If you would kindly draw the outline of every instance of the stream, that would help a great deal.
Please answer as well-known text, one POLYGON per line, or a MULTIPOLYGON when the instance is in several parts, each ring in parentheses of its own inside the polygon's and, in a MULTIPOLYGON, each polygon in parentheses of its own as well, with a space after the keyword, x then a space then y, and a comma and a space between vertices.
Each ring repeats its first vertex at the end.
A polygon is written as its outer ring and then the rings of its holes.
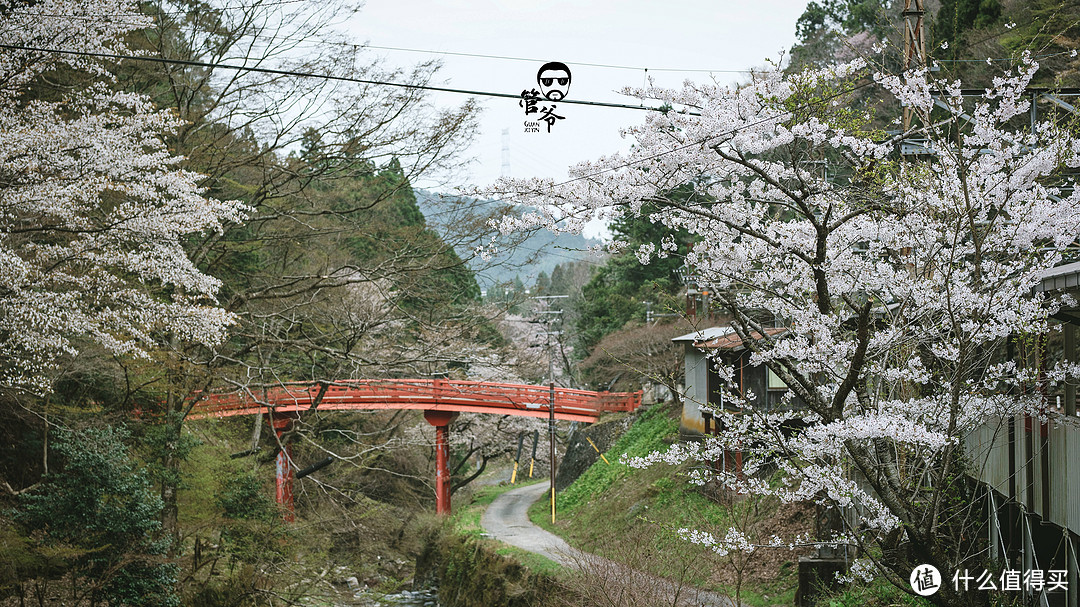
MULTIPOLYGON (((428 588, 415 591, 406 590, 399 593, 386 595, 364 592, 355 595, 356 601, 351 605, 359 605, 365 607, 442 607, 438 600, 437 588, 428 588)), ((344 604, 337 607, 346 607, 344 604)))

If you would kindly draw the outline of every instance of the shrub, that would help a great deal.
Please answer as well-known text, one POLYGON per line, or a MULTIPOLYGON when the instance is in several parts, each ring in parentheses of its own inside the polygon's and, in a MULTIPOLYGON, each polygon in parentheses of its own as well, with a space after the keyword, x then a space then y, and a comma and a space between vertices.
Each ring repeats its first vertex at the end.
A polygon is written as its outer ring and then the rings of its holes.
POLYGON ((162 502, 151 490, 146 474, 130 457, 124 441, 128 435, 123 428, 104 427, 77 432, 57 430, 54 450, 64 461, 61 472, 49 474, 34 492, 20 496, 19 507, 12 516, 36 542, 40 550, 63 554, 64 565, 79 583, 72 586, 83 589, 79 593, 93 603, 106 602, 113 606, 174 607, 180 603, 175 593, 177 566, 166 559, 168 539, 159 537, 162 502))

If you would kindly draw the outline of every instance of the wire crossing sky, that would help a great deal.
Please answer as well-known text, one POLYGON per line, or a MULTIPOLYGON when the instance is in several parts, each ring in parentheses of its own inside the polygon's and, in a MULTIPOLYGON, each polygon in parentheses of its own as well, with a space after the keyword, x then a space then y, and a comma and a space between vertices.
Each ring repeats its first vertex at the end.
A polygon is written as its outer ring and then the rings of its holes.
MULTIPOLYGON (((540 4, 500 0, 441 0, 421 2, 414 0, 369 0, 347 31, 391 66, 406 66, 427 58, 439 59, 443 67, 435 78, 454 88, 519 92, 536 87, 537 70, 547 61, 565 62, 571 69, 570 98, 638 106, 637 100, 617 93, 624 87, 643 86, 651 77, 657 86, 680 87, 685 78, 711 83, 710 70, 721 85, 745 79, 743 71, 764 67, 768 58, 776 60, 795 43, 795 22, 805 9, 806 0, 764 0, 752 3, 678 1, 662 5, 640 1, 580 1, 554 0, 540 4)), ((463 184, 488 185, 502 174, 503 129, 508 130, 509 176, 565 178, 570 164, 627 149, 630 142, 620 137, 619 130, 643 122, 642 113, 556 103, 555 113, 562 116, 549 130, 541 123, 540 132, 526 132, 524 110, 516 100, 487 99, 471 151, 476 161, 463 168, 463 184)), ((436 103, 455 104, 456 98, 435 94, 436 103)))

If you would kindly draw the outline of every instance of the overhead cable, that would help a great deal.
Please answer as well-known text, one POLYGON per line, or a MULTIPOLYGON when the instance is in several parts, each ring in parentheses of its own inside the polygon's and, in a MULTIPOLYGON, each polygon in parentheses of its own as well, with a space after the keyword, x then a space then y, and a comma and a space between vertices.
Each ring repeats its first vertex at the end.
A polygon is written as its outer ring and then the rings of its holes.
MULTIPOLYGON (((402 47, 371 45, 357 45, 365 48, 395 51, 420 53, 467 57, 541 63, 545 61, 541 59, 473 53, 428 50, 402 47)), ((694 69, 674 68, 656 68, 640 66, 629 66, 614 64, 572 62, 572 66, 582 66, 639 71, 668 72, 724 73, 733 73, 746 74, 753 73, 753 70, 709 69, 698 68, 694 69)))
MULTIPOLYGON (((0 48, 12 50, 80 56, 86 56, 110 59, 151 62, 163 64, 218 69, 227 69, 239 71, 308 78, 312 78, 409 89, 522 100, 521 94, 503 93, 494 92, 375 80, 281 69, 269 68, 156 57, 33 47, 18 45, 0 44, 0 48)), ((559 103, 651 111, 672 111, 694 115, 700 115, 696 112, 688 112, 648 106, 584 100, 562 99, 559 103)))

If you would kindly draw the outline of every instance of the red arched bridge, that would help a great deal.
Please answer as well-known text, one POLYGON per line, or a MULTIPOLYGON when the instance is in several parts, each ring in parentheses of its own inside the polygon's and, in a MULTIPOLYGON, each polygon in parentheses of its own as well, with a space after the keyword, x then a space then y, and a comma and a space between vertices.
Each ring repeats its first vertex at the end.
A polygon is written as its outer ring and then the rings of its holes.
MULTIPOLYGON (((404 409, 423 410, 425 419, 436 428, 436 491, 437 513, 450 513, 450 482, 448 468, 448 424, 461 412, 471 412, 593 422, 604 412, 632 411, 641 404, 642 392, 626 393, 600 392, 545 386, 437 379, 401 379, 397 380, 351 380, 328 382, 287 383, 263 389, 203 394, 191 411, 189 418, 221 417, 267 413, 278 439, 304 411, 404 409)), ((277 501, 286 507, 291 521, 293 471, 288 445, 283 445, 277 457, 277 501)))

